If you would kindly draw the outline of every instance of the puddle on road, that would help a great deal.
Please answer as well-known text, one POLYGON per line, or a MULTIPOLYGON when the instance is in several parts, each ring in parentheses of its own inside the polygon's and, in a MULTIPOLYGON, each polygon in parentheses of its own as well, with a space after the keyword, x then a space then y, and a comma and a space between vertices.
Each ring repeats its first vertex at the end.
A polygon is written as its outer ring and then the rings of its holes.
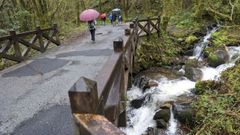
POLYGON ((58 53, 57 57, 62 57, 77 56, 110 56, 113 52, 113 50, 109 49, 93 49, 89 50, 79 51, 75 51, 59 54, 58 53))
POLYGON ((67 60, 56 59, 42 58, 43 59, 38 59, 28 64, 13 71, 11 71, 2 75, 2 77, 20 77, 27 76, 42 75, 49 72, 56 70, 66 65, 69 61, 67 60))

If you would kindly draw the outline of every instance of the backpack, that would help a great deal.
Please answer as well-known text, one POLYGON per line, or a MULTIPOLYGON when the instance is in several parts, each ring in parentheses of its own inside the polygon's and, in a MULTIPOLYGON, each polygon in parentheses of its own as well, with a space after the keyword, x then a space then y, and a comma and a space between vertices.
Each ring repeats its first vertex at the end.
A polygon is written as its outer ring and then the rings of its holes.
POLYGON ((95 25, 94 22, 90 22, 92 23, 89 23, 89 30, 94 30, 95 29, 95 25))

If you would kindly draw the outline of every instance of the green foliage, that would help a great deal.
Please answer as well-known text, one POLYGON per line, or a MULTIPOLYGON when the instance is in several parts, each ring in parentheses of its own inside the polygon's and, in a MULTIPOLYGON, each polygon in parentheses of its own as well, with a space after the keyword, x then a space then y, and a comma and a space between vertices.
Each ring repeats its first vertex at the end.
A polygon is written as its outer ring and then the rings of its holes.
POLYGON ((213 19, 218 22, 230 24, 239 24, 240 16, 239 18, 240 10, 240 2, 237 0, 227 0, 217 1, 209 0, 203 1, 199 0, 195 0, 194 3, 195 16, 197 17, 200 22, 202 18, 204 18, 213 19))
POLYGON ((234 96, 224 95, 220 95, 213 93, 206 93, 208 94, 201 95, 199 96, 197 101, 193 105, 194 110, 195 108, 196 115, 195 115, 197 126, 196 130, 192 131, 194 132, 202 134, 209 134, 213 135, 220 134, 234 134, 236 135, 240 133, 239 125, 238 121, 240 120, 239 111, 239 109, 234 109, 231 107, 235 105, 236 99, 234 96))
POLYGON ((211 92, 218 92, 220 90, 221 86, 221 84, 217 82, 213 81, 198 81, 195 86, 196 94, 200 95, 205 94, 211 92))
POLYGON ((221 77, 222 81, 226 84, 231 92, 237 92, 240 96, 240 82, 239 84, 240 80, 240 64, 239 64, 234 67, 230 68, 223 72, 221 77))
POLYGON ((198 39, 196 36, 192 35, 191 35, 187 37, 185 41, 185 44, 186 42, 189 46, 190 45, 196 42, 198 39))
POLYGON ((215 47, 219 47, 225 45, 235 45, 239 44, 240 36, 239 37, 240 27, 238 26, 233 26, 231 27, 224 27, 219 30, 219 31, 212 34, 212 43, 215 47))
POLYGON ((212 64, 215 65, 218 63, 218 59, 217 55, 213 52, 209 52, 211 53, 208 53, 207 61, 210 63, 214 63, 212 64))
POLYGON ((186 62, 185 66, 188 67, 192 67, 197 68, 198 66, 198 61, 195 59, 188 59, 186 62))
POLYGON ((189 27, 189 28, 193 27, 194 20, 193 16, 194 17, 192 13, 188 11, 183 11, 185 12, 180 12, 174 16, 172 17, 172 21, 175 22, 175 23, 178 28, 182 28, 189 27))
MULTIPOLYGON (((193 40, 193 37, 190 37, 188 40, 187 37, 191 36, 196 36, 193 34, 201 32, 204 28, 205 27, 205 23, 203 19, 202 22, 197 22, 195 18, 192 10, 188 10, 186 11, 181 11, 176 14, 175 15, 171 17, 168 28, 168 30, 170 33, 172 35, 177 38, 183 38, 183 40, 188 42, 193 40)), ((189 43, 185 43, 188 45, 189 45, 189 43)))
MULTIPOLYGON (((79 15, 80 11, 84 10, 85 5, 90 6, 88 1, 80 0, 81 1, 73 0, 31 0, 33 1, 23 0, 20 1, 16 0, 12 0, 10 1, 5 1, 1 7, 0 17, 0 26, 2 30, 0 31, 4 31, 15 30, 18 32, 22 32, 26 31, 33 30, 38 26, 44 28, 52 26, 53 24, 57 24, 60 28, 60 32, 64 35, 69 33, 72 29, 79 27, 79 15)), ((5 35, 9 33, 1 32, 0 33, 1 35, 5 35)))
POLYGON ((196 126, 190 134, 216 135, 217 134, 236 135, 240 134, 239 124, 240 118, 240 97, 239 99, 240 91, 240 76, 239 78, 240 72, 240 65, 237 65, 223 72, 221 78, 222 82, 208 81, 196 82, 196 90, 199 95, 198 96, 197 100, 193 102, 192 106, 195 110, 196 126), (221 93, 220 91, 225 91, 225 93, 221 93))
POLYGON ((152 35, 150 42, 145 39, 137 49, 136 55, 137 59, 137 63, 143 67, 145 69, 150 67, 166 65, 170 65, 177 62, 176 59, 180 50, 180 48, 166 35, 162 38, 164 39, 159 40, 156 35, 152 35))

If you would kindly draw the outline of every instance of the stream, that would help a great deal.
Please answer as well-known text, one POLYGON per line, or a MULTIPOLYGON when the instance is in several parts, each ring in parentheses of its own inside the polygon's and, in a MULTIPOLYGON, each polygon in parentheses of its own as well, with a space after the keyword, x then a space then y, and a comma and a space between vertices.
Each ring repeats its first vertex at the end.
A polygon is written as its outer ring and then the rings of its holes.
MULTIPOLYGON (((159 85, 149 88, 144 90, 138 86, 134 86, 127 92, 127 96, 129 101, 126 112, 127 112, 127 127, 121 129, 128 135, 180 135, 184 134, 180 127, 180 122, 174 118, 173 108, 171 104, 170 108, 170 118, 168 119, 167 126, 165 129, 158 130, 157 132, 149 132, 149 130, 156 129, 158 126, 157 122, 154 119, 156 113, 161 110, 161 106, 166 106, 165 103, 170 103, 172 104, 178 101, 180 97, 189 97, 194 96, 193 91, 195 87, 195 81, 190 80, 184 76, 173 77, 169 77, 165 75, 160 75, 151 80, 159 85), (141 99, 142 102, 140 107, 133 107, 131 104, 132 100, 141 99)), ((215 68, 207 66, 204 66, 199 69, 202 71, 202 80, 219 80, 220 74, 225 70, 230 67, 234 66, 236 60, 236 56, 240 57, 240 47, 226 47, 230 58, 228 62, 218 66, 215 68)), ((211 37, 212 33, 216 32, 219 28, 216 27, 209 30, 205 36, 197 43, 195 45, 193 56, 189 57, 189 59, 196 59, 200 62, 203 61, 203 56, 202 56, 204 48, 208 47, 209 40, 211 37)), ((184 65, 183 68, 179 72, 185 73, 184 65)))

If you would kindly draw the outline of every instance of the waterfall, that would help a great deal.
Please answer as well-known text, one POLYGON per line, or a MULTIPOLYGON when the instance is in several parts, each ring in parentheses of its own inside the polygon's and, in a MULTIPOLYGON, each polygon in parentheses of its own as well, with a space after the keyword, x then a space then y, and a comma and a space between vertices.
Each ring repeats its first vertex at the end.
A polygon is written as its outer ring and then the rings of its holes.
POLYGON ((215 81, 219 80, 221 73, 229 68, 234 66, 235 65, 235 61, 239 58, 240 54, 240 46, 236 47, 228 47, 228 54, 230 55, 230 59, 227 63, 220 65, 217 67, 216 68, 205 66, 202 68, 201 69, 202 73, 203 71, 203 76, 202 80, 217 80, 215 81), (237 56, 239 57, 234 57, 237 56))
POLYGON ((199 60, 202 60, 202 53, 205 47, 207 47, 208 43, 209 43, 209 39, 211 38, 212 33, 216 32, 218 29, 219 28, 215 27, 213 29, 209 31, 208 29, 207 34, 208 35, 204 36, 203 40, 202 40, 198 43, 195 45, 193 54, 193 58, 195 58, 199 60))
POLYGON ((176 119, 174 119, 174 116, 173 111, 171 106, 170 111, 170 115, 169 126, 166 132, 167 135, 175 135, 177 133, 177 129, 178 123, 176 119))

